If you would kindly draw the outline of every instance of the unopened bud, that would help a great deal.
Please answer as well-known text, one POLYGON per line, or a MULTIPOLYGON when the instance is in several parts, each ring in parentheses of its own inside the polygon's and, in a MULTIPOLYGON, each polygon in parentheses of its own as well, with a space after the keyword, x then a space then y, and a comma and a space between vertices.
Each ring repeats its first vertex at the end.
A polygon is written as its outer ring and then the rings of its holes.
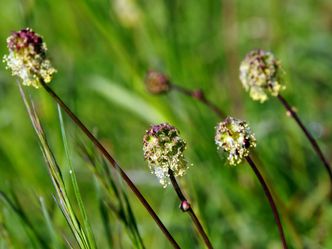
POLYGON ((188 211, 191 207, 190 203, 188 201, 184 200, 185 201, 182 201, 180 205, 180 209, 184 212, 188 211))
POLYGON ((169 79, 167 76, 159 72, 151 70, 147 74, 145 80, 146 87, 149 92, 155 94, 161 94, 166 93, 170 90, 171 86, 169 79))

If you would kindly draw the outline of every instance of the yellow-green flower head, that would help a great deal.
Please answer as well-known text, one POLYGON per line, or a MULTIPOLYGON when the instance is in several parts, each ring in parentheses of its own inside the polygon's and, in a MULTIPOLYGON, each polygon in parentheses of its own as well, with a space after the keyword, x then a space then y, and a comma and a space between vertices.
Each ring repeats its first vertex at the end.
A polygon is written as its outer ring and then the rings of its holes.
POLYGON ((170 82, 167 76, 161 73, 156 71, 150 70, 147 74, 145 78, 145 82, 147 90, 151 93, 154 94, 161 94, 166 93, 170 90, 171 86, 170 82))
POLYGON ((166 123, 161 124, 151 126, 149 130, 147 130, 143 138, 143 145, 144 159, 148 162, 151 173, 155 174, 159 179, 164 188, 170 183, 169 174, 169 170, 173 171, 174 176, 183 176, 188 168, 187 162, 185 159, 183 154, 186 147, 186 142, 179 136, 179 132, 176 128, 166 123))
POLYGON ((216 128, 215 141, 219 149, 221 149, 229 154, 227 158, 231 166, 232 165, 240 164, 243 158, 249 155, 250 149, 252 147, 256 147, 256 140, 254 135, 246 122, 231 117, 227 117, 224 121, 219 123, 216 128))
POLYGON ((280 84, 280 65, 273 54, 270 52, 259 49, 251 51, 247 54, 245 58, 242 62, 240 66, 240 79, 246 91, 248 91, 253 100, 258 100, 262 103, 268 99, 268 94, 271 94, 273 96, 277 96, 281 90, 286 88, 280 84))
POLYGON ((22 79, 23 85, 32 86, 39 88, 41 85, 41 80, 48 84, 51 80, 53 75, 56 71, 52 66, 50 62, 46 57, 46 53, 47 49, 45 44, 42 39, 42 37, 34 32, 30 28, 26 28, 17 32, 13 32, 11 36, 7 38, 7 46, 9 50, 9 54, 4 56, 3 61, 7 64, 7 68, 12 70, 12 75, 16 75, 22 79))

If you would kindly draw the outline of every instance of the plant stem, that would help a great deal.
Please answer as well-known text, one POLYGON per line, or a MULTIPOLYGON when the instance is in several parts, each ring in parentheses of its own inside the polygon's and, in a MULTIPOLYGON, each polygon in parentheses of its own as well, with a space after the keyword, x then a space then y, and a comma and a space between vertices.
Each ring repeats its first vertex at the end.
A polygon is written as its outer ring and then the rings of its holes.
POLYGON ((274 216, 275 221, 277 225, 281 241, 282 241, 283 248, 286 249, 288 248, 286 241, 285 236, 283 229, 278 211, 276 205, 274 201, 271 193, 263 177, 259 171, 255 164, 249 156, 247 156, 246 159, 249 164, 254 172, 260 183, 264 191, 265 195, 268 200, 274 216))
POLYGON ((163 233, 170 242, 172 244, 173 248, 180 249, 180 247, 169 232, 157 215, 150 205, 141 193, 127 175, 118 164, 115 160, 108 152, 104 147, 94 136, 79 119, 60 98, 45 82, 41 80, 42 85, 44 88, 51 96, 69 116, 72 120, 83 132, 93 143, 108 161, 118 172, 122 178, 126 183, 142 204, 157 224, 163 233))
POLYGON ((304 133, 311 144, 316 153, 319 157, 320 159, 323 163, 329 175, 331 183, 332 185, 332 171, 331 167, 322 152, 319 146, 316 141, 304 125, 297 114, 292 108, 287 101, 283 96, 279 94, 277 97, 296 122, 300 127, 304 133))
POLYGON ((213 247, 207 235, 204 230, 203 225, 202 227, 201 223, 193 210, 190 204, 187 200, 182 192, 180 187, 177 182, 172 170, 170 168, 168 174, 169 172, 170 179, 174 189, 176 192, 181 202, 180 207, 183 212, 188 212, 189 215, 194 223, 195 226, 199 234, 202 238, 205 244, 209 249, 213 249, 213 247))
MULTIPOLYGON (((278 229, 282 243, 284 249, 288 249, 283 229, 277 208, 275 203, 272 197, 272 195, 264 179, 255 165, 251 158, 249 156, 245 158, 255 173, 261 184, 271 207, 278 229)), ((177 90, 177 91, 182 93, 195 99, 206 105, 209 109, 216 113, 219 118, 223 119, 227 116, 223 111, 205 97, 203 90, 190 90, 177 85, 171 83, 171 89, 177 90)), ((297 117, 297 119, 295 118, 300 125, 302 129, 306 130, 292 109, 290 107, 289 111, 297 117)), ((178 195, 181 200, 181 195, 184 199, 182 192, 181 194, 181 190, 178 195)), ((313 140, 315 143, 319 151, 320 151, 317 143, 313 140)), ((321 152, 320 155, 324 158, 321 152)), ((324 160, 325 164, 328 161, 324 160)), ((280 95, 278 97, 283 99, 280 95)), ((173 182, 172 178, 171 176, 172 184, 173 182)), ((286 101, 287 106, 289 106, 286 101)), ((330 176, 332 177, 332 173, 330 176)), ((174 181, 175 179, 173 175, 174 181)), ((310 135, 307 131, 306 134, 308 133, 310 135)))
POLYGON ((176 85, 172 83, 171 84, 171 89, 173 89, 181 93, 191 97, 199 101, 204 104, 215 113, 218 117, 222 119, 226 117, 226 114, 219 108, 213 103, 206 98, 204 92, 201 90, 200 89, 196 90, 190 90, 185 88, 181 86, 176 85))

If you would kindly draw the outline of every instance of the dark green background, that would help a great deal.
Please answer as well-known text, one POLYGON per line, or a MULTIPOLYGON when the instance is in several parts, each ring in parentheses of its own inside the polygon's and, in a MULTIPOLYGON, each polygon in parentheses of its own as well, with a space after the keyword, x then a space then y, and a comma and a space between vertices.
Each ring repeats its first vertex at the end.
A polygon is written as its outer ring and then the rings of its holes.
MULTIPOLYGON (((214 142, 214 128, 220 120, 204 106, 187 97, 174 92, 164 96, 152 96, 146 92, 143 82, 146 71, 151 68, 167 73, 174 82, 188 88, 202 88, 209 99, 232 116, 248 121, 257 137, 256 153, 260 160, 258 165, 275 194, 289 243, 291 248, 332 248, 332 206, 328 201, 329 179, 323 166, 295 122, 286 116, 282 105, 273 96, 264 104, 252 101, 242 87, 238 78, 239 63, 248 51, 255 48, 270 50, 280 59, 284 71, 283 80, 287 87, 283 94, 296 109, 306 125, 317 139, 328 159, 332 162, 332 82, 332 2, 328 0, 261 1, 231 0, 182 1, 170 0, 123 0, 124 8, 119 11, 116 1, 96 0, 84 1, 0 0, 0 55, 7 54, 6 39, 12 32, 28 26, 43 36, 48 48, 49 56, 58 71, 50 85, 87 125, 94 130, 139 187, 183 248, 204 248, 195 238, 195 234, 188 217, 179 211, 176 196, 171 188, 163 189, 149 171, 142 154, 142 136, 150 124, 166 121, 178 127, 187 142, 187 159, 193 165, 180 182, 207 229, 215 248, 280 248, 278 233, 269 207, 259 184, 250 168, 244 163, 236 167, 228 167, 223 155, 217 152, 214 142), (132 3, 131 11, 128 3, 132 3)), ((15 192, 31 221, 42 235, 46 225, 40 212, 38 197, 42 196, 49 207, 54 206, 53 189, 33 130, 19 94, 15 79, 3 64, 0 70, 0 189, 6 193, 15 192)), ((77 153, 77 141, 86 141, 66 116, 65 120, 73 160, 82 194, 99 248, 106 248, 106 240, 98 214, 95 181, 77 153)), ((39 114, 64 175, 68 179, 68 167, 62 143, 56 106, 43 90, 27 89, 36 103, 39 114)), ((130 198, 146 248, 170 248, 168 243, 146 212, 130 192, 130 198)), ((8 208, 0 202, 0 221, 8 226, 9 235, 18 248, 35 248, 29 241, 17 218, 8 208)), ((58 209, 52 217, 59 233, 71 238, 71 234, 58 209)), ((115 233, 126 233, 114 216, 110 221, 115 233)), ((131 248, 129 240, 123 235, 123 248, 131 248)))

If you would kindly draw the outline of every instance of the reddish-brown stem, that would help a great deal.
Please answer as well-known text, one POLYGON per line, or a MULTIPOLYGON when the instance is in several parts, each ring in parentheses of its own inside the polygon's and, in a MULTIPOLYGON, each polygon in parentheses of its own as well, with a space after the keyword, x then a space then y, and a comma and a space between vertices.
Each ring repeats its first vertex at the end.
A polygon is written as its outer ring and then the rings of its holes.
POLYGON ((304 133, 311 144, 316 153, 319 157, 320 159, 323 163, 329 175, 331 183, 332 185, 332 171, 331 167, 322 152, 317 142, 316 141, 304 125, 297 114, 289 104, 285 98, 281 95, 279 94, 277 97, 286 109, 290 114, 291 116, 296 122, 304 133))
POLYGON ((42 81, 41 82, 43 87, 68 115, 72 120, 83 132, 92 142, 108 161, 117 171, 125 182, 129 187, 145 208, 157 224, 160 229, 173 246, 173 248, 180 249, 180 247, 169 232, 157 215, 150 205, 141 193, 127 175, 113 158, 104 147, 94 136, 86 127, 80 120, 69 108, 51 88, 42 81))
POLYGON ((191 218, 197 230, 197 231, 202 238, 205 244, 209 249, 213 249, 213 247, 207 235, 204 230, 203 225, 202 227, 201 223, 193 210, 190 204, 187 200, 182 192, 180 187, 177 182, 172 170, 169 169, 169 174, 172 185, 174 189, 177 194, 179 199, 181 202, 180 207, 183 212, 187 212, 191 218))
MULTIPOLYGON (((260 173, 256 166, 250 157, 248 156, 246 159, 253 170, 254 171, 262 186, 267 199, 268 199, 271 208, 273 212, 274 218, 276 222, 282 243, 284 249, 288 249, 284 233, 279 214, 271 193, 264 179, 260 173)), ((203 91, 201 90, 190 90, 174 84, 173 83, 170 85, 172 89, 176 90, 179 92, 186 95, 198 100, 199 101, 204 104, 211 110, 215 113, 216 113, 219 118, 223 119, 227 116, 226 115, 223 111, 214 104, 207 99, 206 98, 203 91)), ((180 192, 179 191, 178 195, 180 199, 184 195, 180 192)), ((172 176, 171 179, 172 181, 172 176)))
MULTIPOLYGON (((246 157, 246 159, 251 167, 255 173, 261 184, 271 207, 278 229, 282 243, 284 249, 288 249, 286 242, 285 236, 284 233, 279 214, 276 207, 275 203, 272 197, 272 195, 264 179, 258 170, 254 163, 250 157, 246 157)), ((206 98, 204 94, 201 90, 190 90, 174 84, 172 82, 171 87, 171 89, 173 89, 186 95, 198 100, 204 104, 211 110, 217 114, 217 116, 223 119, 226 117, 226 114, 222 111, 214 104, 207 99, 206 98)), ((178 193, 179 197, 180 199, 180 195, 178 193)))
POLYGON ((255 164, 249 156, 247 156, 246 159, 248 163, 251 167, 259 181, 264 191, 265 195, 268 200, 268 201, 273 213, 275 221, 277 225, 281 241, 282 241, 283 248, 286 249, 288 248, 286 241, 285 236, 281 222, 281 221, 277 208, 271 193, 263 177, 258 169, 255 164))
POLYGON ((170 85, 171 89, 173 89, 184 94, 193 98, 199 101, 204 104, 216 114, 219 118, 224 119, 226 116, 226 114, 219 108, 213 103, 206 98, 204 92, 201 90, 190 90, 185 88, 181 86, 176 85, 172 83, 170 85))

